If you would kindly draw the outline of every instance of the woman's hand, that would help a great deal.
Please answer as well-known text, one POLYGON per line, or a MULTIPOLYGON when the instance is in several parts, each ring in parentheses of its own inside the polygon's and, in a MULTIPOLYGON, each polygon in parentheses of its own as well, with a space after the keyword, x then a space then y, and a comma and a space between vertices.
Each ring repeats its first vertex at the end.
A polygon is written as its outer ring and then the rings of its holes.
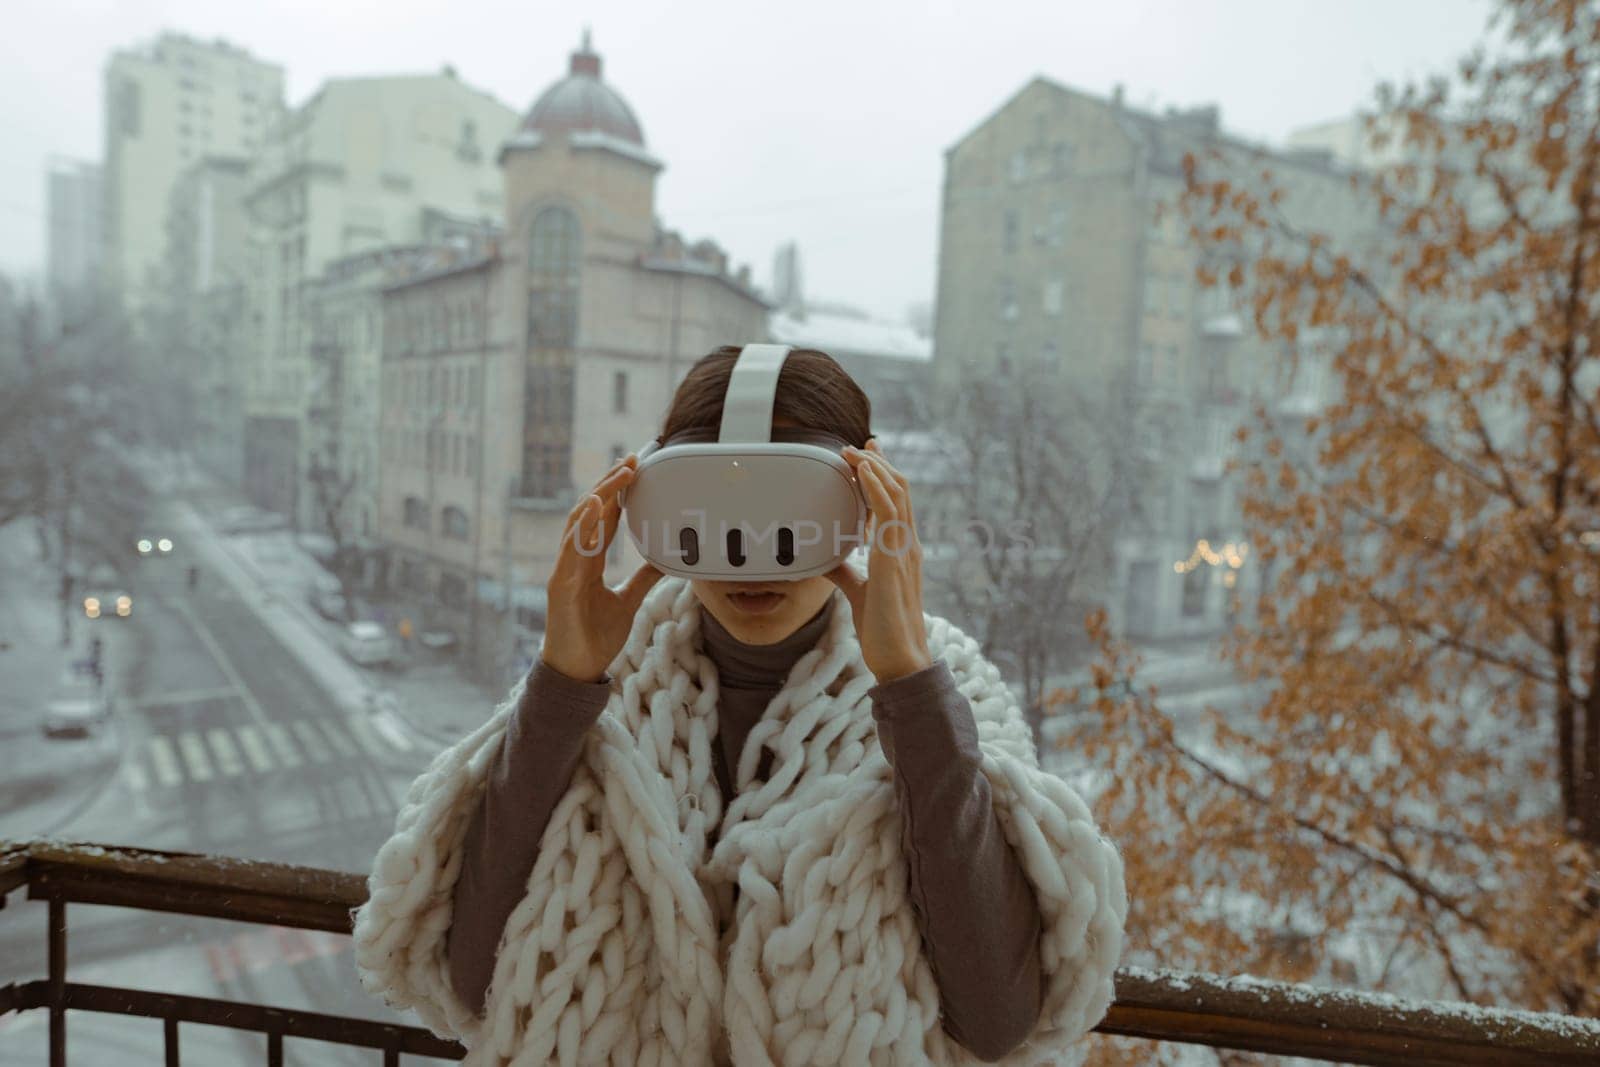
POLYGON ((541 658, 545 664, 574 679, 592 682, 601 680, 630 633, 633 619, 650 588, 662 577, 662 573, 646 562, 618 589, 610 589, 604 582, 605 556, 620 523, 620 492, 636 477, 637 457, 631 453, 615 464, 573 509, 567 519, 557 559, 547 586, 547 626, 541 658))
POLYGON ((881 684, 926 669, 932 662, 925 631, 922 604, 921 547, 915 532, 908 480, 888 462, 875 440, 869 440, 865 450, 848 447, 842 455, 855 471, 870 510, 867 534, 869 549, 868 577, 863 580, 845 563, 828 574, 849 600, 865 663, 881 684))

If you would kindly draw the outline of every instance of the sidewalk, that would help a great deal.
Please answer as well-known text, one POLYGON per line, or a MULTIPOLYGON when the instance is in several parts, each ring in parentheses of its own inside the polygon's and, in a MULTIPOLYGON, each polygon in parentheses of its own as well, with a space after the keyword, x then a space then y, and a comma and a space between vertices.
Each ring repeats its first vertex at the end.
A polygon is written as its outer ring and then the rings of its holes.
POLYGON ((338 649, 340 627, 314 613, 307 600, 318 576, 327 573, 286 532, 229 536, 218 533, 187 501, 175 501, 173 507, 186 545, 220 578, 297 659, 339 706, 349 712, 372 711, 371 724, 400 750, 417 744, 430 751, 458 739, 484 721, 500 698, 460 678, 450 665, 417 665, 402 674, 371 671, 349 662, 338 649))
POLYGON ((91 637, 99 635, 104 643, 106 686, 113 697, 125 672, 129 653, 125 624, 115 619, 90 620, 75 611, 71 625, 71 646, 61 642, 61 609, 56 564, 39 561, 33 519, 23 518, 0 528, 0 663, 0 813, 8 832, 22 827, 31 833, 48 833, 99 792, 92 775, 103 781, 120 756, 122 731, 118 713, 85 738, 51 739, 41 731, 48 703, 73 659, 85 658, 91 637))

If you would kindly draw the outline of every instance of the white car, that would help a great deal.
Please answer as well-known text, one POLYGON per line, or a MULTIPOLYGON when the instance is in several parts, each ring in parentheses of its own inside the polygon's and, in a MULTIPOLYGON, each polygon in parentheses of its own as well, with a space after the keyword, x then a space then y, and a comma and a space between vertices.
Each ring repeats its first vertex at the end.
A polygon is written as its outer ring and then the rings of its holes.
POLYGON ((110 719, 114 704, 92 678, 70 672, 63 676, 55 693, 46 705, 46 713, 42 728, 48 737, 87 737, 97 725, 110 719))
POLYGON ((360 621, 348 624, 341 637, 341 648, 345 655, 354 662, 363 666, 374 666, 388 663, 393 657, 394 651, 393 644, 384 628, 378 622, 360 621))

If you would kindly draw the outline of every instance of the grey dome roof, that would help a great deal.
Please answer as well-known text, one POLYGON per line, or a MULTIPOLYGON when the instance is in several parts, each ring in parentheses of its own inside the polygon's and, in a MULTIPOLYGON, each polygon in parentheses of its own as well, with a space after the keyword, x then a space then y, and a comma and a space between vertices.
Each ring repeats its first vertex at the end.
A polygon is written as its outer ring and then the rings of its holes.
POLYGON ((587 31, 580 49, 571 54, 569 74, 546 90, 537 100, 522 122, 520 130, 546 135, 588 131, 603 133, 641 148, 645 146, 642 130, 630 107, 620 95, 601 80, 601 61, 599 55, 591 50, 587 31))

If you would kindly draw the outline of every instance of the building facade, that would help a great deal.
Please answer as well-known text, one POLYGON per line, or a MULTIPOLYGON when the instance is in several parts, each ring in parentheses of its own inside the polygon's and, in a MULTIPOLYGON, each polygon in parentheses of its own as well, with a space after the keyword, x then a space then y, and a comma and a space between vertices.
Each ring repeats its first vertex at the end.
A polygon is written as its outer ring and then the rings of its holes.
MULTIPOLYGON (((479 675, 502 680, 528 664, 544 621, 544 590, 567 514, 581 489, 593 483, 613 461, 654 437, 672 392, 694 360, 719 344, 766 337, 767 305, 751 287, 748 269, 731 270, 725 253, 712 241, 689 242, 658 224, 654 184, 663 164, 648 152, 640 125, 626 102, 601 77, 601 59, 586 42, 571 58, 568 74, 541 95, 499 153, 506 234, 491 255, 392 286, 384 296, 382 456, 379 519, 381 537, 394 549, 390 575, 415 598, 424 624, 446 626, 461 635, 479 675)), ((622 570, 637 558, 620 542, 613 561, 622 570)))
POLYGON ((1226 136, 1214 106, 1154 115, 1125 106, 1120 91, 1104 100, 1037 77, 946 152, 933 368, 938 389, 950 391, 975 378, 1003 378, 1028 362, 1043 370, 1062 392, 1102 414, 1122 451, 1136 461, 1108 568, 1092 595, 1106 606, 1114 626, 1133 638, 1164 639, 1209 634, 1228 624, 1239 593, 1256 577, 1228 466, 1236 427, 1247 419, 1253 401, 1278 389, 1282 353, 1265 350, 1248 326, 1236 294, 1197 283, 1200 258, 1179 210, 1185 153, 1214 148, 1271 168, 1289 191, 1287 209, 1327 232, 1342 232, 1360 224, 1343 166, 1319 149, 1267 152, 1226 136))
POLYGON ((263 61, 222 40, 205 41, 167 32, 146 45, 113 53, 104 70, 104 276, 108 287, 130 311, 140 312, 156 291, 167 247, 168 211, 173 188, 183 170, 209 156, 248 158, 264 143, 268 131, 284 116, 284 71, 280 65, 263 61))
POLYGON ((207 156, 183 170, 174 183, 167 214, 167 245, 158 292, 147 305, 146 321, 174 379, 187 390, 192 423, 186 436, 191 455, 217 476, 232 485, 242 484, 246 323, 245 298, 248 273, 247 230, 244 203, 249 165, 243 157, 207 156))
POLYGON ((104 249, 102 218, 104 193, 102 169, 98 163, 57 157, 49 160, 46 180, 48 225, 47 278, 51 299, 59 313, 70 319, 75 308, 88 306, 98 289, 104 249))
POLYGON ((444 244, 468 239, 499 219, 501 190, 492 151, 515 125, 515 113, 489 95, 465 84, 449 70, 431 75, 331 80, 275 129, 253 160, 247 204, 254 258, 248 300, 249 327, 246 430, 246 492, 256 504, 287 514, 300 529, 315 530, 323 523, 315 500, 313 435, 308 423, 322 366, 312 365, 313 311, 322 274, 335 260, 387 248, 444 244))

